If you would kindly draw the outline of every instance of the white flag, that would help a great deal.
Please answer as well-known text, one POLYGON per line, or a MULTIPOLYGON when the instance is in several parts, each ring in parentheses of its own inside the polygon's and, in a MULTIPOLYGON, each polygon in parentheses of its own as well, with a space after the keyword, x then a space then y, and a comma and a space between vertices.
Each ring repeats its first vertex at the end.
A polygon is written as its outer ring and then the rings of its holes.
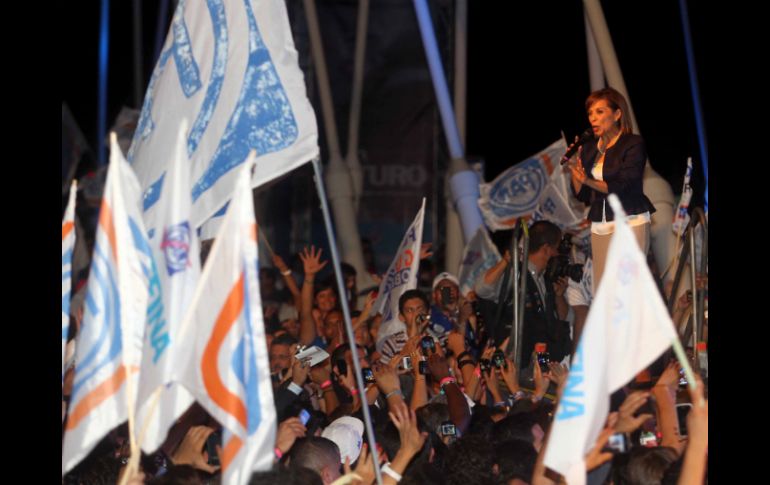
POLYGON ((63 385, 64 373, 65 354, 70 320, 70 308, 72 277, 72 259, 75 243, 75 226, 74 222, 75 204, 77 189, 77 182, 73 181, 70 188, 70 192, 68 202, 62 223, 62 310, 62 383, 63 385))
POLYGON ((605 272, 589 312, 585 326, 570 369, 567 383, 552 426, 544 461, 546 466, 564 475, 569 485, 584 485, 586 478, 584 457, 593 446, 603 427, 608 414, 610 395, 628 382, 649 365, 671 345, 676 336, 673 324, 647 265, 646 261, 625 219, 625 214, 616 196, 612 193, 608 199, 616 217, 616 229, 609 246, 605 272))
POLYGON ((172 368, 180 364, 180 353, 187 351, 179 343, 179 328, 191 302, 200 274, 200 249, 197 234, 190 221, 191 200, 188 162, 184 146, 187 133, 187 122, 183 119, 177 139, 177 150, 166 174, 167 196, 161 199, 156 210, 145 220, 149 232, 153 234, 149 247, 156 266, 150 269, 150 295, 137 402, 138 413, 136 430, 142 450, 151 454, 164 442, 169 429, 194 401, 193 397, 182 387, 172 383, 172 368), (158 391, 160 396, 151 396, 158 391))
POLYGON ((105 434, 126 420, 134 409, 141 349, 148 296, 147 260, 144 251, 148 244, 141 216, 141 194, 138 182, 131 168, 123 157, 115 137, 111 134, 110 160, 99 219, 88 282, 84 317, 78 338, 75 373, 64 437, 62 467, 63 474, 71 469, 90 452, 105 434))
POLYGON ((493 231, 512 228, 518 218, 531 215, 536 209, 555 169, 566 150, 565 140, 560 139, 542 151, 511 167, 503 172, 491 182, 479 185, 480 195, 478 203, 486 224, 493 231))
POLYGON ((398 319, 398 300, 405 291, 416 288, 422 241, 425 207, 425 198, 423 198, 422 205, 413 222, 408 228, 395 256, 382 280, 378 292, 378 297, 373 306, 373 310, 383 315, 382 322, 377 339, 378 343, 399 329, 399 324, 403 325, 398 319))
POLYGON ((249 178, 253 160, 253 153, 249 161, 241 167, 234 194, 201 276, 192 305, 192 312, 183 324, 182 334, 187 350, 188 361, 177 369, 179 380, 225 429, 222 450, 223 484, 247 484, 253 469, 264 470, 272 467, 276 425, 276 412, 274 407, 257 272, 258 268, 257 230, 249 178))
POLYGON ((271 180, 310 160, 318 154, 316 117, 306 96, 306 89, 292 37, 285 2, 270 0, 210 0, 178 3, 167 38, 149 83, 128 158, 133 165, 145 194, 144 205, 146 211, 156 210, 156 203, 165 196, 163 175, 174 155, 174 145, 168 141, 176 139, 179 122, 183 118, 192 122, 186 144, 192 183, 192 225, 197 228, 228 201, 232 195, 238 171, 233 169, 242 164, 251 150, 257 151, 258 163, 251 180, 252 187, 271 180))
MULTIPOLYGON (((584 225, 589 208, 583 203, 577 200, 571 193, 571 182, 569 173, 564 171, 558 164, 554 164, 547 185, 541 194, 536 208, 533 215, 533 220, 547 220, 556 224, 564 230, 579 230, 579 226, 584 225)), ((555 155, 559 161, 566 151, 567 147, 563 138, 548 147, 545 152, 549 154, 549 160, 553 160, 555 155)))
POLYGON ((460 290, 463 295, 467 295, 474 287, 476 280, 480 277, 490 268, 495 265, 500 261, 501 257, 497 248, 490 239, 486 227, 481 225, 466 246, 464 250, 458 271, 460 286, 460 290))

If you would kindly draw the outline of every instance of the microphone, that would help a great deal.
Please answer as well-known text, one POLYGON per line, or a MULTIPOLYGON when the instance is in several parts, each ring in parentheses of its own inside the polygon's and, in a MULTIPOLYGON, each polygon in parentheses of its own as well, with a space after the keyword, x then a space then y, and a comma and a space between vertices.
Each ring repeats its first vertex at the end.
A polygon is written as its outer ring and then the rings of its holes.
POLYGON ((593 132, 592 128, 587 128, 582 134, 577 141, 570 145, 561 160, 559 164, 563 165, 577 152, 578 148, 593 138, 593 132))

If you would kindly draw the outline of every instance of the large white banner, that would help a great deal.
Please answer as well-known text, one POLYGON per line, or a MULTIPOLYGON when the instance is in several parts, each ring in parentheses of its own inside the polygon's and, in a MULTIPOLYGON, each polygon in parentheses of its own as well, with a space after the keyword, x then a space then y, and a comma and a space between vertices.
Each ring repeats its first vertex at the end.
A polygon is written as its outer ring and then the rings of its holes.
POLYGON ((609 246, 605 272, 589 312, 569 373, 551 430, 544 461, 546 466, 564 475, 569 485, 583 485, 586 480, 584 457, 594 445, 608 415, 610 395, 633 379, 635 375, 653 362, 677 338, 672 321, 647 265, 646 258, 642 253, 629 226, 625 221, 625 214, 616 195, 611 194, 608 200, 616 216, 616 229, 609 246))
POLYGON ((299 67, 284 2, 273 0, 214 0, 192 2, 180 0, 174 15, 170 30, 149 84, 133 141, 128 156, 143 188, 146 225, 152 236, 156 228, 154 212, 158 202, 169 191, 164 188, 167 169, 174 155, 174 144, 181 119, 191 120, 186 142, 186 162, 191 174, 193 208, 191 222, 196 229, 231 198, 237 174, 236 168, 242 164, 252 149, 257 152, 257 167, 251 178, 252 188, 279 176, 310 160, 318 154, 316 118, 307 97, 303 75, 299 67))

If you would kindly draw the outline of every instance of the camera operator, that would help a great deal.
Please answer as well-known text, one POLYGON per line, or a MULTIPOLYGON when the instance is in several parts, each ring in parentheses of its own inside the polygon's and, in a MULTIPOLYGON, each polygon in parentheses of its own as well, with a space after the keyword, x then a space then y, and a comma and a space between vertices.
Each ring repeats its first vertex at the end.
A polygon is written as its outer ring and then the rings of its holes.
MULTIPOLYGON (((550 258, 560 255, 558 250, 562 235, 561 230, 553 223, 546 221, 537 221, 529 229, 529 251, 527 264, 528 274, 523 323, 521 360, 515 364, 520 369, 528 368, 531 353, 538 342, 545 342, 551 359, 558 362, 571 352, 572 345, 568 321, 569 307, 564 296, 567 285, 567 274, 559 274, 556 270, 563 272, 570 270, 562 265, 552 269, 551 281, 546 282, 545 275, 550 258)), ((477 281, 475 290, 479 297, 497 302, 504 274, 510 263, 511 255, 507 250, 502 260, 490 269, 477 281)), ((495 339, 498 343, 510 335, 513 319, 512 296, 511 291, 505 291, 505 308, 502 319, 495 330, 495 339)))

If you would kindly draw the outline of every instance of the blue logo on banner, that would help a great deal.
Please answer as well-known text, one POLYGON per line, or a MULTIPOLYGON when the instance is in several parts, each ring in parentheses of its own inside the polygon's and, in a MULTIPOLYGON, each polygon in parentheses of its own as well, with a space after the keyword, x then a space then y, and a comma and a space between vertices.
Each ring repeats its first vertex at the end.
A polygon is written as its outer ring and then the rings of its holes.
POLYGON ((504 218, 515 217, 523 213, 529 213, 535 209, 541 193, 547 183, 548 175, 539 160, 532 158, 517 165, 506 175, 494 184, 490 192, 490 199, 489 204, 492 211, 497 217, 504 218))
POLYGON ((191 237, 190 227, 188 221, 183 223, 172 225, 166 228, 161 246, 163 251, 169 276, 177 272, 184 271, 188 265, 191 237))

